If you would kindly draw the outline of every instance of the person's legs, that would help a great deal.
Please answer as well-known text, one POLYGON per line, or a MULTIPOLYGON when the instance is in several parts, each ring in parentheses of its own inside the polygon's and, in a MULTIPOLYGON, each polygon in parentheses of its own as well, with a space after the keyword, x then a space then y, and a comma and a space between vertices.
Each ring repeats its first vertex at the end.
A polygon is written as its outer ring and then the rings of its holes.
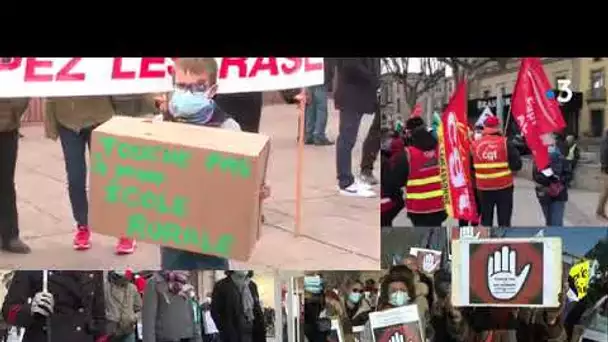
POLYGON ((306 104, 304 122, 305 120, 304 135, 304 140, 306 144, 312 144, 313 142, 315 128, 316 116, 317 115, 316 104, 317 101, 315 100, 316 94, 316 87, 311 87, 307 89, 310 95, 310 100, 306 104))
POLYGON ((603 173, 602 172, 600 176, 601 186, 601 192, 599 198, 598 205, 596 210, 596 214, 601 217, 607 219, 608 219, 608 217, 606 213, 606 205, 608 201, 608 174, 603 173))
POLYGON ((328 117, 327 94, 326 90, 325 85, 320 85, 315 87, 315 91, 313 101, 315 105, 315 112, 313 132, 313 141, 315 145, 324 146, 333 145, 333 142, 328 139, 326 133, 326 129, 328 117))
POLYGON ((404 200, 402 198, 401 200, 397 199, 392 199, 393 205, 394 206, 387 211, 381 214, 381 227, 391 227, 393 221, 398 215, 405 206, 404 200))
POLYGON ((550 205, 550 214, 549 218, 550 222, 549 222, 548 226, 557 227, 563 227, 564 225, 564 218, 565 208, 566 202, 562 201, 553 201, 550 205))
POLYGON ((511 227, 511 222, 513 207, 513 196, 514 188, 510 187, 505 189, 499 190, 496 191, 497 199, 496 206, 497 204, 497 209, 498 227, 511 227))
POLYGON ((545 225, 547 226, 551 226, 551 209, 550 202, 548 201, 541 201, 540 203, 544 218, 545 218, 545 225))
POLYGON ((73 217, 77 225, 77 231, 74 240, 74 248, 81 250, 87 249, 91 247, 90 232, 88 224, 88 202, 86 184, 87 175, 86 156, 86 149, 90 139, 90 132, 83 131, 76 132, 60 125, 58 130, 61 144, 63 151, 68 184, 68 192, 72 209, 73 217))
POLYGON ((493 191, 479 191, 480 207, 481 221, 481 225, 487 227, 493 227, 494 211, 494 197, 493 191))
POLYGON ((371 197, 375 196, 375 193, 356 181, 352 173, 352 150, 356 142, 360 124, 363 113, 347 110, 340 110, 339 136, 337 140, 336 151, 337 177, 341 194, 352 196, 371 197))
POLYGON ((378 180, 373 175, 373 166, 380 150, 381 135, 380 128, 381 115, 378 111, 374 116, 374 118, 362 147, 361 172, 361 177, 363 181, 371 185, 377 184, 378 180))
POLYGON ((229 263, 228 259, 220 257, 195 253, 166 247, 161 247, 161 269, 166 270, 229 270, 229 263))

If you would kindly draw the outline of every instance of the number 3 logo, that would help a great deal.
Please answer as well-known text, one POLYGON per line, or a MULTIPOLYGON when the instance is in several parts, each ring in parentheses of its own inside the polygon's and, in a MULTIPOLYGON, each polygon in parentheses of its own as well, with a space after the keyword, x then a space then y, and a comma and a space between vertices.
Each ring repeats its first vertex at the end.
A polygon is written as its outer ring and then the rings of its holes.
POLYGON ((571 89, 570 90, 571 81, 562 79, 563 80, 558 80, 558 89, 560 92, 559 96, 557 97, 557 101, 560 103, 565 103, 569 102, 572 98, 573 97, 573 93, 571 89))

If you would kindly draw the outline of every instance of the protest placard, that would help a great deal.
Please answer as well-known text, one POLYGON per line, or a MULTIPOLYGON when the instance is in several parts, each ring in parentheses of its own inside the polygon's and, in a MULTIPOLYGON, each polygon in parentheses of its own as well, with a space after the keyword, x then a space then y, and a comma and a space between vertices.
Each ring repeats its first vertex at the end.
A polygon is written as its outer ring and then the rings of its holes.
MULTIPOLYGON (((91 96, 100 95, 119 95, 164 92, 172 90, 172 77, 173 63, 172 58, 158 57, 127 58, 123 57, 95 58, 64 57, 60 58, 25 57, 13 57, 0 63, 0 98, 31 97, 91 96)), ((267 91, 306 87, 324 83, 323 58, 303 57, 284 58, 280 57, 224 57, 216 59, 218 63, 218 93, 229 93, 267 91)))
POLYGON ((342 329, 341 325, 339 320, 335 319, 331 319, 331 330, 328 337, 327 338, 327 342, 343 342, 344 340, 342 329))
POLYGON ((418 309, 417 305, 408 305, 376 312, 369 313, 369 320, 374 342, 392 342, 396 341, 421 342, 425 341, 422 327, 420 321, 418 309))
POLYGON ((199 253, 222 256, 244 261, 248 259, 259 237, 260 217, 260 190, 264 181, 270 147, 269 138, 263 135, 168 122, 153 122, 138 118, 116 116, 93 131, 91 150, 90 208, 90 222, 97 233, 118 237, 125 236, 148 242, 199 253))
POLYGON ((451 240, 468 239, 484 239, 490 237, 490 232, 489 228, 485 227, 477 226, 468 226, 466 227, 452 227, 451 236, 451 240))
POLYGON ((513 239, 457 240, 452 242, 452 302, 454 306, 551 307, 559 306, 558 296, 562 289, 562 242, 560 238, 520 238, 513 239))
POLYGON ((442 253, 443 252, 431 249, 415 248, 410 248, 410 255, 415 256, 417 260, 417 262, 419 269, 426 273, 431 274, 435 272, 440 269, 442 257, 442 253))
POLYGON ((591 276, 595 271, 592 266, 598 267, 597 265, 597 261, 587 260, 582 260, 571 267, 569 271, 569 276, 572 277, 578 299, 582 299, 586 296, 591 276))

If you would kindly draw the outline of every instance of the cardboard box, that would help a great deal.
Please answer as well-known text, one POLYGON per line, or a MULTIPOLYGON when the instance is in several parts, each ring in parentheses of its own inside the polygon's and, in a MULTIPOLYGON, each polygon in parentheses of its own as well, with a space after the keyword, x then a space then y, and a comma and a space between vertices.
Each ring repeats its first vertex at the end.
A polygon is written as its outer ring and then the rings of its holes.
POLYGON ((561 238, 523 238, 468 240, 452 240, 452 289, 451 298, 454 306, 520 307, 559 307, 559 294, 562 290, 562 243, 561 238))
POLYGON ((168 122, 156 122, 146 119, 116 116, 93 131, 91 150, 90 199, 90 223, 95 232, 116 237, 129 236, 141 241, 204 254, 217 255, 243 261, 248 260, 260 235, 260 190, 264 182, 270 150, 269 138, 262 135, 168 122))

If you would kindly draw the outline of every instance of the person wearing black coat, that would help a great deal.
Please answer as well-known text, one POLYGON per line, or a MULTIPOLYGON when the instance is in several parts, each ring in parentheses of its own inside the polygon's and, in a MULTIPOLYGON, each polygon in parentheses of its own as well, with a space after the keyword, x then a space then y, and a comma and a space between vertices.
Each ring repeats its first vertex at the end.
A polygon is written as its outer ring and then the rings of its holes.
MULTIPOLYGON (((374 197, 375 193, 369 189, 369 185, 356 182, 352 172, 352 151, 358 136, 361 120, 364 114, 373 114, 379 109, 377 94, 379 88, 381 67, 379 58, 341 58, 336 60, 337 70, 337 86, 334 97, 335 106, 339 111, 339 135, 337 139, 336 152, 337 176, 341 194, 349 196, 374 197)), ((378 151, 379 143, 375 143, 367 149, 378 151)))
POLYGON ((260 122, 263 105, 263 92, 249 92, 247 93, 217 94, 214 98, 214 100, 221 109, 226 112, 238 123, 242 131, 253 133, 259 133, 260 122))
POLYGON ((52 298, 48 294, 43 292, 43 271, 16 271, 2 306, 2 315, 9 325, 24 327, 26 331, 22 342, 98 342, 107 342, 106 329, 103 271, 48 271, 48 291, 52 298), (47 335, 50 326, 50 340, 47 335), (31 304, 27 301, 31 298, 31 304))
POLYGON ((213 289, 211 304, 211 315, 218 329, 221 342, 266 342, 266 333, 263 312, 261 305, 257 286, 252 279, 253 275, 253 271, 226 271, 226 277, 216 283, 213 289))

